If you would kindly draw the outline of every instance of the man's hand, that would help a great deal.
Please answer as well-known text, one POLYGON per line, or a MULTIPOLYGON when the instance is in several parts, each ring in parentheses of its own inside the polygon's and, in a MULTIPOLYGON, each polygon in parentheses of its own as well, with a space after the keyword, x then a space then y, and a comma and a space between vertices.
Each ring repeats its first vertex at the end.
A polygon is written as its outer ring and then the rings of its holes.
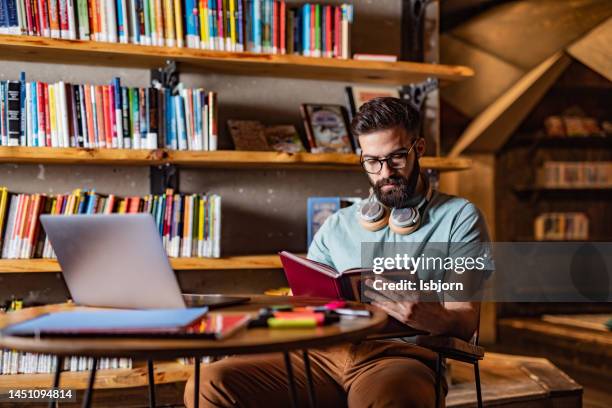
MULTIPOLYGON (((449 328, 447 324, 448 319, 445 318, 448 314, 444 306, 429 294, 423 293, 416 293, 403 296, 391 291, 385 291, 384 295, 373 289, 365 291, 365 296, 373 300, 372 304, 380 308, 399 321, 417 330, 422 330, 434 335, 442 334, 446 334, 449 328)), ((371 282, 366 281, 366 285, 372 288, 371 282)), ((376 278, 380 280, 385 278, 376 278)))
MULTIPOLYGON (((399 321, 415 329, 426 331, 433 335, 445 335, 454 336, 468 340, 474 332, 477 327, 479 303, 461 302, 454 302, 443 305, 438 300, 437 295, 432 292, 417 291, 409 293, 389 290, 382 292, 374 289, 372 280, 368 279, 365 283, 368 288, 364 293, 365 297, 372 299, 372 304, 380 308, 399 321)), ((377 280, 388 281, 384 278, 376 277, 377 280)))

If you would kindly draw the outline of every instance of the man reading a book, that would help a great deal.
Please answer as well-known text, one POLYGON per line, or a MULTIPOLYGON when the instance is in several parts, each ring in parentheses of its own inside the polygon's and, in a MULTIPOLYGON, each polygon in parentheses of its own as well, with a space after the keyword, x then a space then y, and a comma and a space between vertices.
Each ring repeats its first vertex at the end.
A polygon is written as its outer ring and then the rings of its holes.
MULTIPOLYGON (((398 98, 376 98, 363 105, 353 120, 352 126, 362 148, 362 165, 378 202, 389 208, 407 208, 425 202, 419 209, 421 221, 417 229, 408 233, 398 233, 387 225, 375 230, 365 228, 357 216, 361 203, 342 209, 327 219, 315 236, 308 252, 308 258, 328 265, 340 271, 361 266, 361 243, 416 243, 425 247, 438 243, 483 243, 489 241, 487 226, 479 210, 467 200, 430 190, 425 175, 420 172, 419 161, 425 150, 425 140, 419 136, 419 114, 398 98)), ((435 375, 436 353, 415 344, 408 338, 339 345, 309 352, 318 406, 381 407, 433 407, 435 403, 435 375)), ((290 406, 287 377, 282 354, 231 357, 203 367, 200 390, 200 406, 281 407, 290 406)), ((447 335, 469 340, 477 330, 480 303, 468 301, 440 302, 415 299, 392 299, 374 294, 372 302, 403 324, 436 335, 447 335)), ((301 400, 306 401, 307 390, 303 360, 300 354, 294 353, 292 361, 301 400)), ((193 405, 193 377, 186 387, 185 402, 188 407, 193 405)))

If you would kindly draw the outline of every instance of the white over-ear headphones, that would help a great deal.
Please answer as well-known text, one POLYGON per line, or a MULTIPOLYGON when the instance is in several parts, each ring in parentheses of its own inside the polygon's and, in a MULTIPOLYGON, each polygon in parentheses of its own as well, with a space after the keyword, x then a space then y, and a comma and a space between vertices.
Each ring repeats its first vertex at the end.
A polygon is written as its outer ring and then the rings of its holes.
POLYGON ((426 206, 431 199, 433 192, 427 177, 422 178, 426 184, 426 194, 422 199, 415 207, 401 208, 394 208, 390 209, 379 202, 374 193, 372 192, 364 204, 359 208, 357 213, 360 224, 366 229, 370 231, 377 231, 388 225, 393 232, 402 235, 407 235, 417 230, 421 223, 421 212, 426 206))

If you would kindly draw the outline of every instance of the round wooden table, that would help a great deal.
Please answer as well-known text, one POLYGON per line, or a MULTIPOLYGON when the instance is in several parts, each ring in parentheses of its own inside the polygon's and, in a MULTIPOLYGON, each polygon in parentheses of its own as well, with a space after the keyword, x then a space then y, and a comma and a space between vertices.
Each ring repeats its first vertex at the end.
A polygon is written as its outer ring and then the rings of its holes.
MULTIPOLYGON (((289 391, 293 404, 297 405, 295 385, 289 354, 292 350, 302 350, 308 382, 309 400, 311 407, 315 404, 314 393, 307 350, 345 342, 358 342, 383 328, 387 321, 387 315, 380 310, 366 305, 354 303, 347 306, 361 309, 368 308, 372 312, 370 318, 342 319, 339 323, 308 329, 279 329, 257 328, 242 330, 223 340, 215 340, 176 338, 86 337, 37 338, 0 335, 0 347, 22 351, 58 355, 58 359, 53 387, 58 388, 64 356, 92 357, 94 362, 83 404, 84 408, 91 406, 91 400, 96 371, 97 359, 101 357, 121 357, 147 359, 149 368, 149 398, 151 406, 155 406, 155 398, 153 372, 153 360, 183 357, 195 357, 195 403, 197 408, 199 396, 200 357, 277 352, 284 353, 289 383, 289 391)), ((211 314, 249 313, 256 316, 261 308, 281 304, 291 304, 295 306, 322 305, 330 300, 316 298, 288 297, 250 295, 251 300, 247 303, 211 311, 211 314)), ((25 309, 0 316, 0 331, 6 326, 44 314, 59 311, 92 309, 72 304, 58 304, 25 309)))

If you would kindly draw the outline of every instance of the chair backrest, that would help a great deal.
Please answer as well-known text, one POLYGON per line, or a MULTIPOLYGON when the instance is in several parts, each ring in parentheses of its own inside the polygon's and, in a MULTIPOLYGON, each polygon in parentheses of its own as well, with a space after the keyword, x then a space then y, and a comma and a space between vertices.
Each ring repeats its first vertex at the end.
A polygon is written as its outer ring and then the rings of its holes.
POLYGON ((479 344, 480 321, 481 313, 481 305, 483 304, 480 304, 478 310, 477 326, 475 331, 472 337, 469 342, 471 344, 478 346, 479 344))

